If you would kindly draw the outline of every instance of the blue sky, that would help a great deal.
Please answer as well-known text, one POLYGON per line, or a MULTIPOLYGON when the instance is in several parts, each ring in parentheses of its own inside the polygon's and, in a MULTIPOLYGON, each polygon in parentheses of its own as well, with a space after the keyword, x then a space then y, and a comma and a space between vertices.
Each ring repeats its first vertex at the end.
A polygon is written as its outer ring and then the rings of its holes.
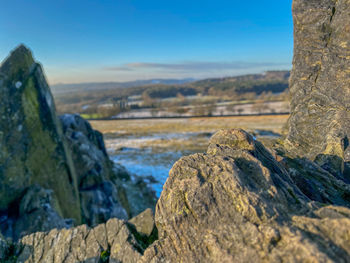
POLYGON ((174 1, 138 0, 30 0, 2 0, 0 20, 0 57, 5 58, 10 51, 21 42, 32 49, 36 59, 42 63, 50 83, 70 83, 100 81, 125 81, 139 79, 162 78, 184 78, 191 77, 198 78, 226 76, 260 72, 271 69, 290 69, 293 49, 293 28, 291 10, 292 0, 271 0, 267 1, 255 0, 246 1, 226 0, 178 0, 174 1))

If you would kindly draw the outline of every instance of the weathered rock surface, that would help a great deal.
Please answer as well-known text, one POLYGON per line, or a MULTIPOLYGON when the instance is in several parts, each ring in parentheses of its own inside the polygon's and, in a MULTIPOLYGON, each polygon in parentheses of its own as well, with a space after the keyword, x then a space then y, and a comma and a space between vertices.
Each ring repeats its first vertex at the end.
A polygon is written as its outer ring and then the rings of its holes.
POLYGON ((16 252, 17 262, 38 263, 56 262, 59 263, 63 262, 67 263, 88 262, 136 262, 141 256, 145 248, 145 244, 139 242, 135 236, 137 233, 132 230, 125 221, 116 219, 110 219, 107 223, 99 225, 93 228, 82 225, 75 228, 58 230, 54 229, 49 232, 39 232, 26 236, 21 239, 16 252))
POLYGON ((58 229, 70 227, 74 224, 86 223, 90 226, 95 226, 113 217, 128 219, 149 207, 154 208, 156 201, 155 193, 142 179, 128 174, 122 166, 113 164, 108 157, 105 147, 102 134, 92 129, 89 123, 77 115, 63 115, 59 119, 56 115, 54 102, 40 65, 35 62, 30 51, 22 45, 15 49, 11 54, 2 64, 0 70, 0 111, 1 115, 0 124, 0 230, 6 237, 10 237, 16 240, 24 235, 39 231, 47 231, 54 228, 58 229))
POLYGON ((107 154, 104 143, 102 134, 97 131, 93 130, 90 124, 78 115, 65 114, 59 117, 62 123, 63 131, 71 152, 76 171, 80 197, 83 222, 92 226, 105 222, 110 218, 117 217, 123 219, 127 219, 128 215, 118 199, 118 192, 117 188, 110 180, 113 175, 113 166, 107 154))
POLYGON ((127 219, 136 215, 148 208, 154 208, 156 203, 156 197, 154 191, 145 183, 143 179, 134 175, 130 175, 122 166, 112 163, 108 156, 103 139, 103 135, 99 132, 93 129, 89 123, 77 114, 66 114, 60 117, 62 124, 64 135, 68 142, 69 149, 72 153, 73 162, 75 166, 80 196, 83 221, 89 225, 92 226, 105 222, 110 218, 116 217, 122 219, 127 219))
POLYGON ((349 228, 350 224, 350 209, 344 207, 328 206, 312 201, 294 184, 293 179, 282 164, 276 161, 272 153, 242 130, 219 131, 212 138, 206 154, 197 154, 182 158, 173 166, 156 208, 156 223, 159 233, 159 240, 146 250, 141 262, 348 262, 350 258, 349 228))
POLYGON ((59 263, 63 262, 67 263, 88 262, 104 263, 105 262, 115 263, 120 262, 138 262, 145 250, 157 237, 153 213, 151 209, 147 210, 129 221, 129 222, 115 218, 110 219, 105 223, 91 228, 86 225, 81 225, 74 228, 53 229, 45 232, 38 232, 22 237, 18 242, 14 243, 7 241, 0 235, 0 261, 10 263, 18 262, 37 263, 55 262, 59 263))
POLYGON ((148 185, 143 178, 134 174, 128 174, 125 169, 125 168, 115 163, 113 167, 114 174, 111 180, 117 187, 121 202, 125 198, 126 202, 122 202, 123 206, 126 210, 130 218, 135 216, 139 214, 149 207, 154 210, 157 200, 155 192, 148 185))
POLYGON ((290 81, 291 105, 291 116, 289 120, 289 133, 285 144, 292 152, 300 156, 304 156, 316 162, 324 168, 341 179, 350 182, 350 172, 346 164, 350 159, 349 137, 350 133, 350 88, 350 5, 348 0, 322 0, 318 1, 300 0, 293 0, 294 31, 294 51, 293 68, 290 81))
POLYGON ((7 243, 3 236, 0 233, 0 261, 5 261, 5 260, 7 257, 8 244, 7 243))
POLYGON ((157 204, 155 218, 159 233, 159 240, 146 250, 140 262, 344 262, 350 262, 350 203, 349 172, 350 150, 349 146, 350 120, 349 108, 350 102, 350 2, 346 0, 293 0, 293 11, 295 30, 295 42, 293 68, 290 84, 292 114, 289 120, 289 131, 287 139, 272 151, 267 150, 264 146, 242 130, 220 131, 212 137, 206 154, 198 154, 182 158, 173 167, 157 204))
POLYGON ((66 143, 62 139, 62 129, 57 119, 53 99, 40 65, 34 62, 30 51, 25 46, 19 46, 2 64, 0 70, 0 110, 1 114, 0 123, 0 211, 8 210, 12 203, 20 199, 27 188, 33 184, 37 184, 46 189, 52 189, 55 209, 63 217, 74 218, 77 223, 81 223, 79 195, 77 187, 75 171, 66 143))

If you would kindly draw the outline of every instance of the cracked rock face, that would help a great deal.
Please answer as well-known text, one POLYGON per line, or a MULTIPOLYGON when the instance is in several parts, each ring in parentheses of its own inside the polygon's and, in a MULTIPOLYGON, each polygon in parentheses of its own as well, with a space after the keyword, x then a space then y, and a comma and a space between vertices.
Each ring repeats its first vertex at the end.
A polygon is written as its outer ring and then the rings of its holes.
POLYGON ((126 222, 118 219, 110 219, 107 223, 99 225, 91 229, 85 225, 70 229, 64 229, 60 230, 54 229, 49 232, 39 232, 26 236, 20 240, 20 244, 17 249, 17 262, 38 263, 56 262, 59 263, 63 262, 67 263, 86 262, 96 263, 103 262, 136 262, 141 256, 144 249, 143 244, 140 244, 126 222))
POLYGON ((310 262, 348 262, 350 258, 350 245, 348 237, 350 224, 350 210, 345 207, 329 206, 312 201, 307 195, 298 188, 282 163, 276 161, 273 154, 251 136, 242 130, 219 131, 212 137, 206 154, 197 154, 181 158, 172 168, 156 208, 156 223, 159 233, 159 239, 146 251, 140 262, 310 262))
POLYGON ((300 156, 305 156, 316 162, 324 168, 341 179, 349 182, 350 174, 346 163, 350 161, 349 137, 350 133, 350 15, 350 0, 293 0, 294 33, 294 51, 293 68, 290 79, 291 107, 291 116, 289 120, 289 132, 286 145, 292 151, 300 156))

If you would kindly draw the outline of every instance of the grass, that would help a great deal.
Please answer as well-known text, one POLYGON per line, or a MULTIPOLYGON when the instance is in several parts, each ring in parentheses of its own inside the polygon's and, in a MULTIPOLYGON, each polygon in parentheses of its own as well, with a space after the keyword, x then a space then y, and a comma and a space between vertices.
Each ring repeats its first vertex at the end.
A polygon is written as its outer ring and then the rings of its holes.
POLYGON ((162 133, 179 133, 196 132, 205 133, 203 132, 213 133, 221 129, 241 128, 251 132, 258 129, 261 130, 269 130, 277 133, 281 133, 287 121, 288 117, 287 115, 277 115, 273 116, 248 116, 226 117, 204 118, 176 119, 159 119, 137 120, 108 120, 90 121, 93 128, 98 130, 105 134, 117 133, 119 137, 123 135, 127 136, 132 135, 138 136, 162 133))
POLYGON ((103 116, 97 113, 93 114, 81 114, 82 117, 86 119, 93 119, 102 118, 103 116))

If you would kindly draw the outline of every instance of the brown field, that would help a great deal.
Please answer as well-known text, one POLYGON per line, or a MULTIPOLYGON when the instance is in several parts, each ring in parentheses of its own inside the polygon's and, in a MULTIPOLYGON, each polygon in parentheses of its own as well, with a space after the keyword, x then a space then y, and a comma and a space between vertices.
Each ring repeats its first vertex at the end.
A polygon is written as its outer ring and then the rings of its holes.
POLYGON ((289 115, 275 115, 273 116, 246 116, 224 117, 202 118, 176 119, 156 119, 134 120, 112 120, 90 121, 94 129, 98 130, 105 134, 117 133, 119 136, 124 135, 128 136, 133 135, 139 136, 160 133, 175 133, 198 132, 208 132, 212 133, 218 130, 223 129, 241 128, 248 131, 261 130, 267 130, 282 134, 282 130, 288 119, 289 115))

